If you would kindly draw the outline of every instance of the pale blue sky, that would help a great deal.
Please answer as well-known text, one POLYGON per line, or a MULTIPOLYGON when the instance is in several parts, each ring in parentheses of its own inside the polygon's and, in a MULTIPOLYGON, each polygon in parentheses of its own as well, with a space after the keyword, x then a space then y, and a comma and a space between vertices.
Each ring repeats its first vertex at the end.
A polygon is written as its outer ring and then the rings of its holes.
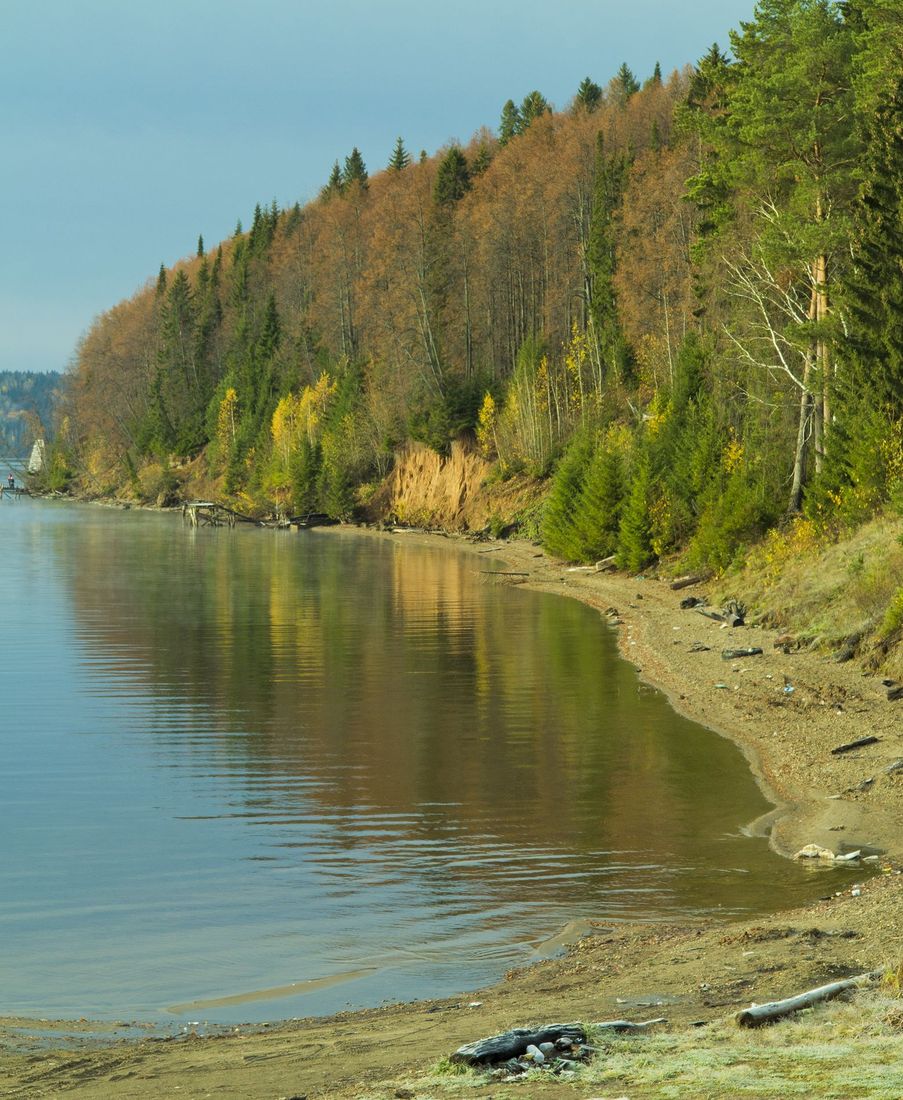
POLYGON ((336 160, 358 145, 371 172, 384 166, 398 133, 413 152, 468 138, 480 125, 496 125, 502 103, 537 88, 559 107, 566 104, 586 74, 604 85, 623 60, 643 79, 659 59, 665 72, 698 59, 714 40, 726 47, 729 29, 752 14, 754 0, 559 0, 555 5, 527 0, 378 0, 258 0, 241 4, 228 0, 0 0, 0 144, 6 161, 0 191, 5 227, 0 282, 0 369, 64 369, 92 317, 130 295, 159 269, 192 252, 200 232, 210 246, 231 233, 238 218, 248 225, 255 203, 304 201, 316 194, 336 160))

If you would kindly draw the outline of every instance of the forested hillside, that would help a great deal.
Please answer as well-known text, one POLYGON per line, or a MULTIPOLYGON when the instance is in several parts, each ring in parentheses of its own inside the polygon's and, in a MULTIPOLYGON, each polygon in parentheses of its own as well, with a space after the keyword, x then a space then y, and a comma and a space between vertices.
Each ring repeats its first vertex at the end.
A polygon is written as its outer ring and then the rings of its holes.
POLYGON ((6 456, 25 457, 36 437, 52 437, 55 404, 60 397, 61 375, 57 372, 40 372, 0 371, 0 453, 6 456))
POLYGON ((749 22, 683 72, 635 76, 625 64, 605 87, 586 77, 565 109, 555 111, 538 91, 503 107, 497 131, 483 130, 467 144, 413 157, 400 137, 383 170, 369 174, 357 149, 333 169, 319 197, 303 207, 258 206, 249 228, 175 266, 97 320, 78 349, 60 452, 87 490, 172 493, 187 467, 217 491, 263 508, 320 509, 346 517, 365 507, 403 440, 418 439, 441 451, 463 436, 495 463, 496 477, 550 479, 541 533, 548 550, 574 561, 614 554, 631 570, 678 551, 690 562, 723 569, 744 545, 781 521, 797 532, 827 532, 858 523, 903 495, 903 11, 898 0, 761 0, 749 22))

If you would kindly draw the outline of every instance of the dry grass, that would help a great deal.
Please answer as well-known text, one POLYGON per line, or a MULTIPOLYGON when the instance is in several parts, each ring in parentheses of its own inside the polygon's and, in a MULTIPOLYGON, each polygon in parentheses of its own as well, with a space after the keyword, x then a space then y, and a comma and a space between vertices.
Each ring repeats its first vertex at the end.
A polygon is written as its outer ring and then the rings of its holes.
POLYGON ((739 593, 760 613, 777 626, 797 634, 817 645, 834 646, 852 635, 879 636, 891 605, 903 584, 903 520, 883 516, 867 524, 848 537, 834 541, 820 540, 804 521, 771 536, 751 553, 743 570, 724 580, 724 587, 731 595, 739 593))
MULTIPOLYGON (((863 993, 852 1002, 833 1002, 771 1026, 753 1030, 739 1028, 730 1017, 699 1029, 630 1038, 599 1034, 592 1039, 599 1051, 593 1063, 566 1082, 560 1079, 555 1095, 572 1095, 629 1096, 630 1100, 643 1100, 693 1097, 708 1100, 774 1100, 797 1097, 825 1100, 899 1100, 903 1093, 903 1012, 899 996, 895 996, 903 968, 879 992, 863 993)), ((428 1077, 409 1084, 418 1097, 462 1095, 487 1087, 487 1075, 442 1064, 428 1077)), ((536 1072, 490 1091, 514 1088, 514 1095, 524 1095, 532 1084, 547 1082, 543 1095, 552 1083, 548 1075, 536 1072)))

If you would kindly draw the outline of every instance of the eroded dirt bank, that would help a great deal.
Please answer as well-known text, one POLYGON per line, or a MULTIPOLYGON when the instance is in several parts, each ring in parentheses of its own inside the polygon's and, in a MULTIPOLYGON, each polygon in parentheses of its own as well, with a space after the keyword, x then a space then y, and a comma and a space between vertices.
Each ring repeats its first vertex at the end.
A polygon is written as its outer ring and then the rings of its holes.
MULTIPOLYGON (((849 888, 804 910, 727 926, 709 923, 688 927, 598 926, 563 958, 513 973, 494 987, 459 999, 411 1004, 234 1032, 222 1037, 116 1043, 105 1047, 78 1038, 66 1024, 39 1050, 23 1045, 10 1024, 1 1027, 0 1094, 18 1098, 69 1094, 89 1098, 214 1097, 393 1097, 399 1088, 424 1097, 437 1093, 420 1082, 431 1066, 462 1043, 509 1027, 540 1021, 664 1015, 673 1030, 716 1020, 749 1003, 788 995, 828 980, 896 963, 903 953, 903 877, 893 872, 903 855, 903 771, 886 772, 903 754, 897 703, 888 702, 878 680, 812 653, 785 653, 774 648, 775 632, 757 628, 726 629, 694 612, 679 610, 680 596, 661 581, 572 572, 529 545, 460 542, 473 554, 475 569, 495 568, 529 574, 524 578, 486 578, 487 583, 519 583, 583 600, 605 613, 616 608, 621 651, 684 712, 738 741, 774 801, 772 843, 785 854, 811 841, 836 850, 864 847, 881 851, 885 871, 866 881, 866 870, 851 868, 849 888), (880 741, 860 750, 834 757, 830 749, 871 734, 880 741), (723 648, 762 647, 763 654, 737 661, 722 660, 723 648)), ((579 1085, 551 1082, 519 1086, 518 1095, 582 1097, 597 1093, 579 1085)), ((625 1080, 613 1095, 653 1096, 625 1080)), ((471 1096, 501 1095, 503 1088, 497 1084, 467 1090, 471 1096)), ((361 532, 361 536, 433 541, 418 534, 391 536, 361 532)))

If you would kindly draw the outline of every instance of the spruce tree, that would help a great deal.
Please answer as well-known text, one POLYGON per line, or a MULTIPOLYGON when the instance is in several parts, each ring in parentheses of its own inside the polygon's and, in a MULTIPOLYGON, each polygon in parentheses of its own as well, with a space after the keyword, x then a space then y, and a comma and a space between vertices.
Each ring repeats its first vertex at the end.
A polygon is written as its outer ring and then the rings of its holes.
POLYGON ((354 184, 359 185, 361 189, 366 189, 368 185, 368 173, 362 156, 359 150, 355 145, 350 155, 346 157, 342 177, 342 183, 346 188, 354 184))
POLYGON ((640 85, 636 77, 624 61, 620 67, 614 79, 614 88, 616 99, 621 105, 625 105, 632 96, 640 90, 640 85))
POLYGON ((387 168, 396 171, 401 171, 411 163, 411 158, 404 146, 403 140, 401 136, 398 136, 394 149, 387 168))
POLYGON ((556 471, 543 513, 541 532, 542 544, 549 553, 566 560, 578 560, 582 552, 582 543, 575 524, 575 517, 583 486, 585 473, 593 454, 593 443, 588 434, 581 433, 571 442, 556 471))
POLYGON ((652 547, 652 536, 650 508, 653 487, 651 465, 648 454, 643 453, 639 457, 632 475, 619 526, 617 558, 619 566, 632 572, 637 572, 649 564, 655 557, 652 547))
POLYGON ((205 256, 205 251, 203 235, 199 235, 197 245, 197 249, 196 254, 199 259, 205 256))
POLYGON ((459 146, 453 145, 440 162, 434 186, 434 200, 439 207, 446 207, 452 205, 463 197, 471 187, 471 178, 467 161, 459 146))
POLYGON ((321 199, 327 200, 343 192, 343 179, 342 174, 338 160, 336 160, 331 171, 327 184, 323 187, 320 193, 321 199))
POLYGON ((899 78, 879 105, 868 127, 868 142, 861 168, 863 181, 853 213, 852 271, 846 281, 845 298, 849 319, 849 333, 851 388, 854 393, 869 394, 873 402, 884 405, 892 418, 903 416, 903 77, 899 78))
POLYGON ((483 174, 488 168, 492 160, 492 154, 486 142, 481 142, 478 148, 471 167, 471 176, 475 178, 483 174))
POLYGON ((551 112, 551 106, 545 98, 537 89, 527 94, 522 102, 520 109, 520 114, 522 129, 526 130, 535 120, 543 115, 551 112))
POLYGON ((656 61, 652 75, 643 83, 643 90, 653 87, 660 87, 662 83, 662 76, 660 63, 656 61))
MULTIPOLYGON (((183 429, 187 429, 187 436, 196 435, 195 428, 207 396, 201 392, 200 379, 197 368, 195 335, 196 313, 193 293, 184 268, 175 273, 161 306, 158 352, 159 376, 162 396, 164 389, 167 397, 166 407, 168 418, 178 438, 183 435, 183 429)), ((197 440, 186 438, 183 450, 189 450, 197 440)))
POLYGON ((622 454, 613 432, 598 443, 586 470, 574 519, 574 525, 580 540, 580 559, 591 560, 611 555, 617 548, 621 512, 625 488, 625 474, 622 454))
POLYGON ((292 500, 296 514, 303 514, 318 510, 318 485, 320 480, 322 463, 322 452, 319 443, 311 444, 306 433, 302 437, 300 444, 293 454, 291 466, 292 500))
POLYGON ((602 98, 602 88, 588 76, 581 81, 575 97, 575 106, 581 107, 588 112, 593 112, 600 105, 602 98))
POLYGON ((519 110, 513 100, 509 99, 502 108, 498 139, 501 146, 505 145, 514 137, 520 134, 523 129, 523 124, 519 110))
POLYGON ((727 55, 714 43, 694 69, 686 102, 676 115, 679 129, 695 133, 700 148, 701 162, 696 174, 687 181, 688 198, 692 200, 698 212, 697 239, 692 248, 694 259, 701 260, 726 224, 731 214, 730 198, 733 192, 732 165, 733 159, 727 146, 726 131, 731 90, 737 76, 727 55))
POLYGON ((156 283, 156 295, 158 299, 162 298, 166 291, 167 287, 167 272, 164 264, 161 262, 156 283))
POLYGON ((602 358, 609 370, 617 374, 623 373, 626 363, 626 347, 621 332, 614 287, 616 252, 617 215, 620 208, 628 165, 626 157, 620 154, 609 156, 605 152, 603 134, 599 131, 596 143, 593 192, 587 255, 590 281, 589 314, 591 328, 602 358))

